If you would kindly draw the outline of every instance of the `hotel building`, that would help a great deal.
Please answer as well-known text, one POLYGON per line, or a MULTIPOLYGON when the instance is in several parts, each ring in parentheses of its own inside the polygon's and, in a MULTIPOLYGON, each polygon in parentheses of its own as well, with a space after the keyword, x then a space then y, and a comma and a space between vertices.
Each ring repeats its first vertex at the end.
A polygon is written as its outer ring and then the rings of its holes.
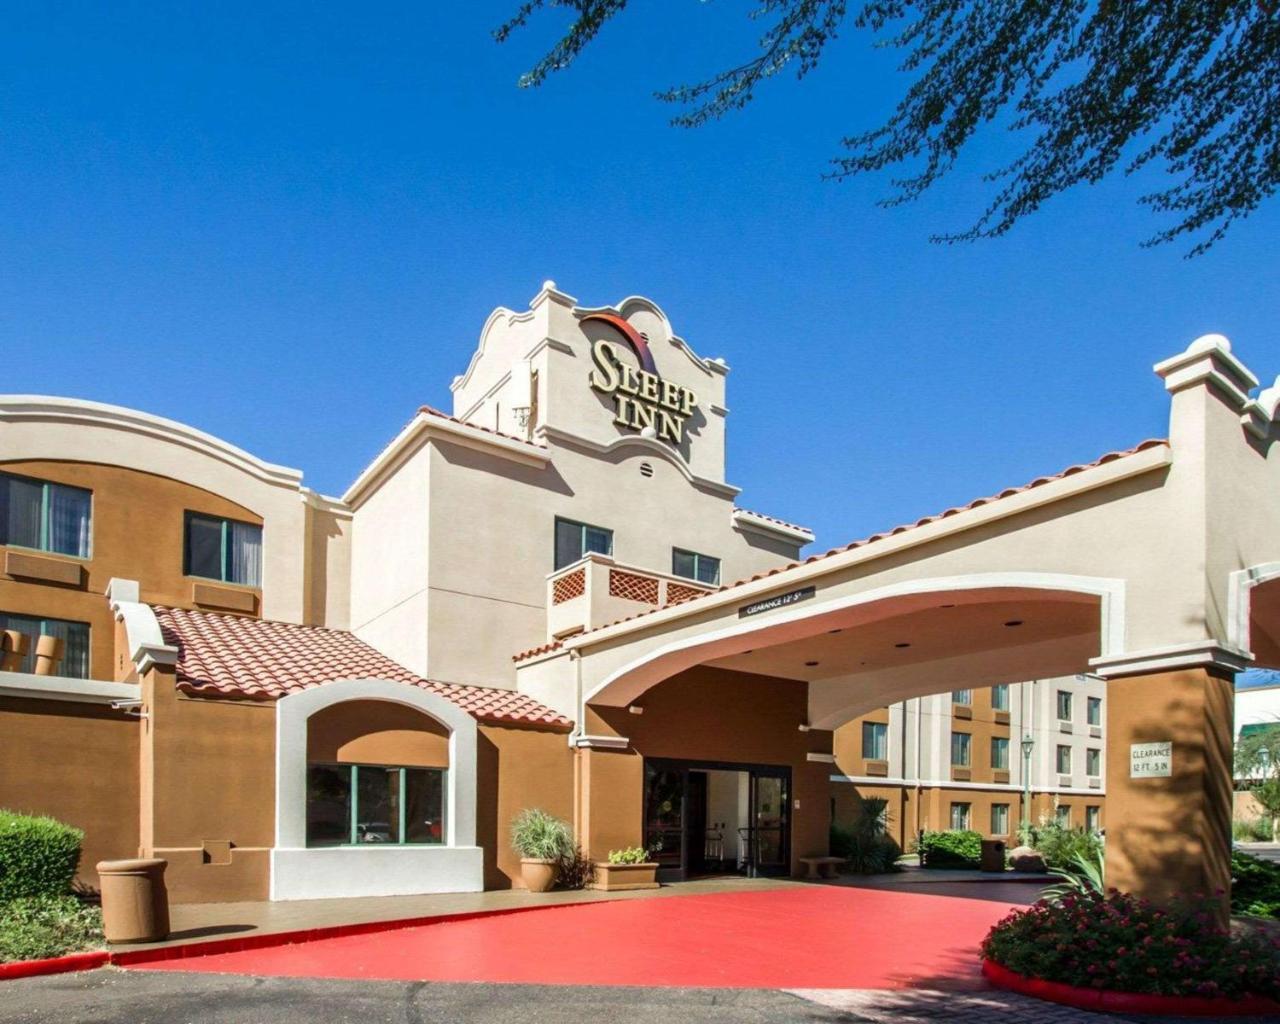
MULTIPOLYGON (((180 902, 464 891, 518 885, 519 864, 506 839, 512 815, 535 805, 571 821, 590 857, 640 842, 653 848, 669 879, 709 872, 797 873, 800 857, 826 853, 829 825, 857 814, 855 795, 886 797, 891 829, 906 844, 918 829, 960 827, 1011 839, 1023 817, 1057 814, 1074 826, 1103 827, 1105 688, 1088 670, 1097 645, 1096 603, 962 597, 959 610, 993 631, 992 657, 938 667, 912 698, 889 704, 877 674, 824 718, 815 713, 832 680, 858 678, 850 619, 833 620, 815 641, 683 658, 683 640, 655 640, 662 673, 608 692, 587 689, 579 644, 603 643, 618 622, 646 629, 713 605, 709 599, 803 570, 810 530, 743 507, 725 473, 727 364, 695 353, 649 299, 587 309, 548 282, 524 311, 494 310, 465 371, 452 382, 453 410, 419 409, 339 497, 314 493, 301 476, 190 427, 138 411, 68 398, 0 396, 0 806, 52 815, 86 830, 82 880, 93 886, 96 860, 141 855, 167 858, 171 896, 180 902), (1037 680, 1008 651, 1012 636, 1054 656, 1035 660, 1037 680)), ((857 627, 887 651, 946 642, 946 632, 916 631, 915 609, 857 627)), ((816 589, 802 585, 737 607, 741 627, 789 621, 816 589)), ((1113 458, 1149 458, 1145 446, 1113 458)))

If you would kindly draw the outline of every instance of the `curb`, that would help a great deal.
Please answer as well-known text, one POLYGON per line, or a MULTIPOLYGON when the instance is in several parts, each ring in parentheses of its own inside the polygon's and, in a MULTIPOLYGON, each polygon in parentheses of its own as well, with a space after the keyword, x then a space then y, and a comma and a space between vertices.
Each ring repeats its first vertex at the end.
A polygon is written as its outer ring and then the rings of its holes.
POLYGON ((111 960, 111 954, 104 950, 98 950, 71 954, 61 957, 37 960, 0 963, 0 980, 64 973, 94 969, 105 965, 111 960))
POLYGON ((1280 1003, 1262 996, 1248 996, 1239 1000, 1193 996, 1154 995, 1081 988, 1062 983, 1026 977, 985 958, 982 963, 982 973, 993 986, 1050 1002, 1096 1012, 1141 1014, 1192 1017, 1221 1017, 1272 1016, 1280 1014, 1280 1003))

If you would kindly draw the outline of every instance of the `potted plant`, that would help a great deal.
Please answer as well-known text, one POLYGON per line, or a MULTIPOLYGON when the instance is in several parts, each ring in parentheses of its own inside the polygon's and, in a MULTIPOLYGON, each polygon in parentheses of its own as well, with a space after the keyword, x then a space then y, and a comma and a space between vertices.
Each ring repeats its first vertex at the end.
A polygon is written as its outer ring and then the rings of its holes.
POLYGON ((656 880, 657 863, 651 860, 649 851, 641 846, 609 851, 606 863, 596 863, 594 888, 606 891, 617 891, 658 888, 659 884, 656 880))
POLYGON ((533 808, 520 811, 511 824, 511 844, 521 858, 521 876, 528 892, 539 893, 548 891, 555 885, 560 861, 573 853, 574 847, 571 830, 567 823, 539 809, 533 808))

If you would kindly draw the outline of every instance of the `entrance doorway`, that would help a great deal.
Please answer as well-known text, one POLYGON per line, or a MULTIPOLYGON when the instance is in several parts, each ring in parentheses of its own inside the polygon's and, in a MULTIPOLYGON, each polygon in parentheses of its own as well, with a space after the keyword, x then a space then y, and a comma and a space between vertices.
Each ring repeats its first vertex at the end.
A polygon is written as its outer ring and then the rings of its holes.
POLYGON ((786 875, 790 867, 790 767, 659 759, 645 759, 644 842, 659 865, 659 878, 668 882, 710 874, 739 874, 751 877, 786 875))

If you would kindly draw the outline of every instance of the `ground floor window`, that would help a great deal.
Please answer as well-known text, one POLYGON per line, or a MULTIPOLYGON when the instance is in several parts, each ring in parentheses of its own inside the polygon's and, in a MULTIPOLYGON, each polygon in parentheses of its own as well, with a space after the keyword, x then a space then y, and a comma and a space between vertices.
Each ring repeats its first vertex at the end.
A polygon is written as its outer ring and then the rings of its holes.
POLYGON ((950 827, 954 830, 966 830, 970 829, 971 811, 971 803, 951 803, 950 808, 950 827))
POLYGON ((1058 825, 1063 828, 1071 828, 1071 809, 1069 805, 1061 805, 1056 808, 1055 816, 1058 825))
POLYGON ((64 646, 63 658, 55 674, 66 677, 84 679, 89 678, 90 658, 90 626, 85 623, 0 613, 0 630, 15 630, 27 636, 29 649, 17 671, 31 673, 35 670, 36 645, 40 635, 52 636, 63 640, 64 646))
POLYGON ((1089 831, 1096 832, 1100 831, 1101 825, 1101 810, 1100 806, 1094 805, 1086 806, 1085 813, 1085 826, 1089 831))
POLYGON ((445 803, 446 773, 443 769, 393 766, 332 764, 311 764, 307 770, 307 846, 314 847, 377 844, 443 844, 445 837, 445 803))
POLYGON ((1009 834, 1009 817, 1010 805, 1001 803, 991 805, 991 835, 996 836, 1003 836, 1009 834))

